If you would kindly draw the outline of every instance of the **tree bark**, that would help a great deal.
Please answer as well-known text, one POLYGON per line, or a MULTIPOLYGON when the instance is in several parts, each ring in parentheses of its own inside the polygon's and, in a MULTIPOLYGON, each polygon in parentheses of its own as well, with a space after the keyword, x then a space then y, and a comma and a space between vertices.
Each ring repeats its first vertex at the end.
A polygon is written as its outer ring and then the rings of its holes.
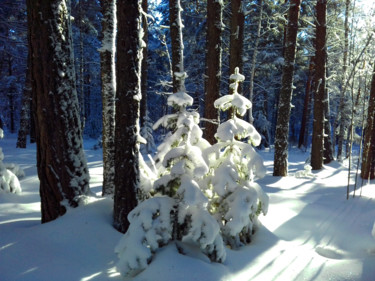
POLYGON ((326 87, 326 58, 327 54, 326 49, 326 10, 327 0, 317 0, 316 9, 316 34, 315 45, 316 51, 315 55, 316 63, 316 70, 314 80, 314 84, 316 88, 314 99, 314 117, 313 130, 311 154, 311 163, 312 169, 317 170, 323 168, 323 158, 324 126, 324 99, 326 87))
POLYGON ((37 166, 40 183, 40 190, 42 217, 42 223, 50 221, 65 213, 67 204, 73 207, 78 206, 79 196, 89 193, 89 177, 82 142, 82 137, 79 116, 78 100, 75 85, 75 76, 71 32, 70 17, 65 0, 44 1, 40 0, 27 0, 28 14, 30 18, 31 32, 29 46, 32 59, 31 65, 32 69, 33 109, 36 128, 37 158, 37 166))
POLYGON ((330 119, 330 113, 329 96, 327 86, 325 90, 324 103, 324 137, 323 144, 324 142, 323 153, 323 164, 327 164, 333 161, 334 159, 334 154, 333 150, 332 137, 331 138, 332 133, 330 119))
POLYGON ((341 91, 339 109, 339 130, 337 148, 337 159, 340 163, 342 161, 342 157, 343 143, 344 138, 346 121, 345 110, 346 87, 344 86, 346 82, 346 76, 348 63, 349 41, 349 18, 350 0, 345 0, 345 9, 344 32, 344 49, 343 56, 342 83, 341 87, 344 87, 341 91))
MULTIPOLYGON (((254 81, 256 66, 257 57, 258 51, 258 47, 260 39, 260 35, 262 24, 263 2, 263 0, 258 0, 257 6, 258 4, 259 8, 259 14, 257 24, 257 32, 253 52, 251 63, 250 78, 249 77, 250 82, 249 89, 249 100, 253 103, 254 87, 254 81)), ((249 123, 253 124, 254 119, 253 116, 252 111, 252 107, 248 110, 248 115, 249 123)))
POLYGON ((78 89, 78 95, 80 111, 80 116, 82 131, 84 131, 86 119, 85 105, 84 82, 84 66, 85 62, 84 55, 83 32, 83 23, 84 19, 83 16, 83 12, 82 1, 78 1, 78 17, 79 39, 79 69, 78 73, 79 73, 77 81, 78 89))
MULTIPOLYGON (((231 0, 231 9, 230 32, 230 48, 229 53, 230 51, 229 58, 229 75, 234 74, 235 68, 238 67, 239 69, 239 73, 243 73, 243 52, 244 30, 244 21, 243 0, 231 0)), ((240 84, 237 90, 239 94, 242 93, 242 87, 240 84)), ((229 88, 229 93, 233 95, 233 89, 229 88)))
POLYGON ((147 88, 148 82, 147 84, 148 70, 148 20, 146 15, 148 12, 148 0, 142 0, 142 9, 145 14, 143 15, 142 15, 143 39, 146 45, 143 49, 143 56, 141 69, 142 73, 141 78, 141 87, 142 97, 140 105, 140 126, 143 127, 147 116, 147 88))
POLYGON ((116 76, 117 85, 116 98, 116 114, 115 118, 116 122, 115 133, 115 184, 114 207, 114 227, 119 231, 125 233, 129 227, 128 214, 137 205, 136 192, 139 185, 139 122, 141 91, 141 69, 142 53, 140 33, 141 33, 141 0, 119 0, 117 3, 117 15, 118 21, 117 36, 117 53, 116 76))
POLYGON ((27 136, 30 130, 30 106, 32 94, 31 83, 31 59, 30 54, 28 54, 27 59, 27 65, 25 83, 23 91, 22 104, 22 106, 20 116, 20 126, 19 128, 17 142, 16 147, 19 148, 26 148, 27 144, 27 136))
POLYGON ((181 7, 180 0, 169 0, 170 34, 171 38, 172 58, 173 85, 173 93, 185 91, 184 79, 185 81, 184 63, 183 58, 184 60, 183 50, 184 50, 182 30, 182 22, 181 13, 182 9, 181 7))
POLYGON ((215 135, 218 125, 214 123, 214 122, 218 122, 218 112, 214 105, 215 100, 220 97, 221 68, 222 48, 221 37, 223 25, 222 20, 222 16, 223 2, 212 0, 207 0, 207 35, 206 44, 207 48, 206 59, 206 69, 205 92, 205 119, 212 120, 213 122, 207 121, 205 123, 204 136, 206 140, 213 144, 216 142, 215 135))
POLYGON ((114 143, 115 125, 115 105, 116 85, 115 62, 115 50, 116 28, 116 5, 115 0, 101 0, 102 16, 102 31, 103 35, 102 44, 102 48, 100 49, 101 69, 102 95, 102 135, 103 157, 103 179, 102 196, 114 194, 114 169, 115 147, 114 143))
POLYGON ((372 75, 372 79, 370 92, 370 96, 368 108, 367 124, 365 129, 364 140, 364 144, 362 157, 361 174, 362 179, 375 179, 375 66, 374 71, 372 75))
POLYGON ((315 64, 314 62, 315 58, 311 56, 309 67, 308 79, 306 83, 305 94, 303 112, 300 131, 299 138, 298 148, 301 148, 303 146, 307 147, 307 136, 306 132, 308 129, 308 124, 307 126, 310 109, 309 111, 311 95, 312 84, 314 73, 315 64))
POLYGON ((284 64, 283 69, 279 104, 278 108, 277 123, 275 137, 275 146, 274 169, 273 176, 287 176, 288 170, 288 147, 289 125, 291 106, 291 101, 293 89, 293 81, 296 45, 298 26, 298 22, 300 6, 300 0, 291 0, 289 9, 288 22, 286 33, 286 40, 284 58, 284 64))

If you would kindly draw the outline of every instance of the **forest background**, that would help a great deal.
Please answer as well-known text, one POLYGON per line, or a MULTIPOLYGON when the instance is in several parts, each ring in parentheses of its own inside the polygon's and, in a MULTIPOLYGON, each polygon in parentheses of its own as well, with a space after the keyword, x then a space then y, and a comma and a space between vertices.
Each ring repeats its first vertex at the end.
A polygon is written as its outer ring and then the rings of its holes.
MULTIPOLYGON (((363 114, 366 114, 374 56, 372 36, 373 28, 373 10, 370 2, 348 1, 350 9, 346 12, 345 1, 333 0, 327 2, 327 85, 330 109, 329 121, 332 126, 332 138, 335 145, 340 133, 344 140, 350 139, 349 128, 353 125, 355 133, 354 140, 361 135, 363 114), (345 36, 349 41, 349 50, 345 52, 345 36), (349 30, 345 31, 346 16, 349 30), (340 105, 344 93, 344 106, 340 105), (344 53, 348 56, 344 63, 344 53), (352 121, 351 114, 355 113, 352 121), (343 123, 343 130, 339 129, 343 123)), ((283 61, 283 53, 284 33, 288 9, 288 2, 263 0, 265 1, 244 1, 243 56, 243 73, 246 78, 241 92, 248 98, 252 90, 254 125, 263 137, 262 146, 267 147, 274 143, 283 61), (260 7, 258 3, 262 3, 262 11, 260 20, 260 7), (258 38, 258 21, 261 25, 258 38)), ((92 138, 100 138, 102 128, 102 107, 100 69, 101 25, 102 14, 99 1, 72 1, 71 13, 74 18, 72 22, 77 88, 80 104, 81 116, 85 119, 84 136, 92 138)), ((10 133, 16 133, 20 127, 23 92, 27 91, 25 85, 27 62, 27 22, 25 1, 12 1, 2 0, 0 7, 0 112, 3 125, 10 133)), ((147 57, 148 69, 146 94, 148 111, 142 123, 144 127, 150 126, 167 113, 166 97, 171 91, 171 51, 169 31, 169 14, 168 1, 148 1, 148 53, 147 57)), ((306 149, 311 143, 313 97, 308 92, 312 77, 311 68, 311 60, 314 56, 314 21, 315 1, 302 1, 299 21, 292 101, 293 107, 290 118, 289 143, 306 149)), ((204 118, 205 94, 205 68, 207 11, 205 1, 181 1, 184 28, 183 32, 185 68, 188 76, 185 82, 187 92, 194 98, 194 107, 204 118)), ((222 45, 222 76, 220 88, 222 94, 227 94, 229 86, 229 47, 231 8, 229 1, 224 1, 222 45)), ((161 130, 152 133, 156 143, 163 139, 166 132, 161 130)), ((349 141, 345 141, 344 150, 349 148, 349 141)))

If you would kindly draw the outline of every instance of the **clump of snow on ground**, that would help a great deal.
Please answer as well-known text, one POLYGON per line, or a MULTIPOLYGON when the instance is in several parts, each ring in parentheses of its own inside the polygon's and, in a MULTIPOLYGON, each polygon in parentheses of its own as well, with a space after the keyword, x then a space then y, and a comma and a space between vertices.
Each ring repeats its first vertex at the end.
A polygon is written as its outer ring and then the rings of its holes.
POLYGON ((313 177, 314 175, 312 173, 312 167, 308 164, 307 163, 304 167, 304 170, 298 171, 295 173, 295 177, 298 178, 309 177, 313 177))
MULTIPOLYGON (((0 194, 1 192, 12 193, 21 193, 22 191, 20 183, 17 177, 8 167, 12 168, 13 167, 15 172, 17 172, 18 171, 21 176, 24 175, 23 171, 19 167, 18 165, 12 164, 7 167, 3 162, 4 158, 4 154, 1 147, 0 148, 0 194)), ((4 137, 3 131, 0 127, 0 139, 4 137)))

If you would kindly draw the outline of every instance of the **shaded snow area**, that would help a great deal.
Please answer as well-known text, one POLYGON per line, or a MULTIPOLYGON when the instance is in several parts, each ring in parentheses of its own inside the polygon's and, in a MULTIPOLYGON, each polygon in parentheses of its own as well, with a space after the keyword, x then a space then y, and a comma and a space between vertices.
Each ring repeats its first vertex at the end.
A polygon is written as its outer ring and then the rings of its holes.
MULTIPOLYGON (((363 188, 361 197, 346 199, 347 169, 335 162, 328 165, 320 172, 308 171, 304 168, 305 160, 308 155, 297 150, 291 150, 289 156, 290 177, 272 177, 272 168, 273 151, 263 151, 259 154, 265 159, 267 173, 265 177, 257 181, 270 196, 268 215, 258 217, 263 224, 253 237, 252 243, 236 251, 227 249, 227 258, 223 264, 212 263, 202 254, 192 249, 184 248, 185 256, 179 253, 174 243, 160 249, 147 269, 130 280, 139 281, 178 281, 203 280, 207 281, 230 280, 257 280, 261 281, 278 280, 284 281, 299 280, 354 280, 371 281, 375 279, 375 182, 363 188)), ((35 162, 35 144, 25 150, 16 148, 16 135, 8 135, 0 141, 5 156, 4 161, 18 164, 25 172, 25 176, 21 180, 22 194, 0 193, 0 281, 31 280, 45 281, 100 280, 124 280, 115 269, 118 258, 114 250, 122 235, 112 228, 112 200, 100 197, 102 176, 101 150, 90 150, 95 141, 86 141, 85 145, 91 177, 91 189, 96 196, 88 198, 84 204, 78 208, 68 210, 67 214, 52 222, 40 225, 40 201, 38 191, 39 187, 35 162)))

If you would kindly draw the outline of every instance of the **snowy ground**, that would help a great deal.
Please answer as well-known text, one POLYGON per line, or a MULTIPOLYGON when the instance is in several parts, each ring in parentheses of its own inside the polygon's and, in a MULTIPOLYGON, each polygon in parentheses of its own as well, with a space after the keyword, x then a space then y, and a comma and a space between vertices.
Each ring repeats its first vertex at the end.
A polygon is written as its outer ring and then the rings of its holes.
MULTIPOLYGON (((263 226, 257 233, 252 244, 238 251, 228 250, 226 263, 222 264, 209 263, 204 258, 197 256, 185 256, 178 254, 174 245, 162 248, 147 270, 131 280, 137 281, 179 281, 202 280, 208 281, 229 280, 239 281, 246 280, 258 280, 262 281, 279 280, 283 281, 298 280, 352 280, 375 281, 375 240, 371 234, 375 218, 375 182, 363 188, 361 197, 346 199, 347 169, 336 162, 327 166, 313 177, 297 178, 292 174, 302 170, 307 154, 292 149, 289 161, 291 176, 283 178, 272 176, 273 152, 262 152, 268 171, 267 176, 258 182, 270 196, 269 214, 261 219, 263 226)), ((112 228, 112 200, 100 198, 102 174, 101 150, 90 150, 94 143, 89 141, 85 144, 91 177, 91 189, 98 197, 88 198, 86 204, 76 209, 69 210, 67 214, 53 222, 41 225, 37 173, 35 165, 35 144, 25 150, 15 149, 16 137, 7 135, 0 143, 5 155, 5 162, 18 163, 24 170, 26 175, 21 181, 23 191, 20 195, 0 193, 0 281, 31 280, 35 281, 114 280, 122 279, 115 270, 115 264, 118 260, 113 250, 122 235, 112 228)))

